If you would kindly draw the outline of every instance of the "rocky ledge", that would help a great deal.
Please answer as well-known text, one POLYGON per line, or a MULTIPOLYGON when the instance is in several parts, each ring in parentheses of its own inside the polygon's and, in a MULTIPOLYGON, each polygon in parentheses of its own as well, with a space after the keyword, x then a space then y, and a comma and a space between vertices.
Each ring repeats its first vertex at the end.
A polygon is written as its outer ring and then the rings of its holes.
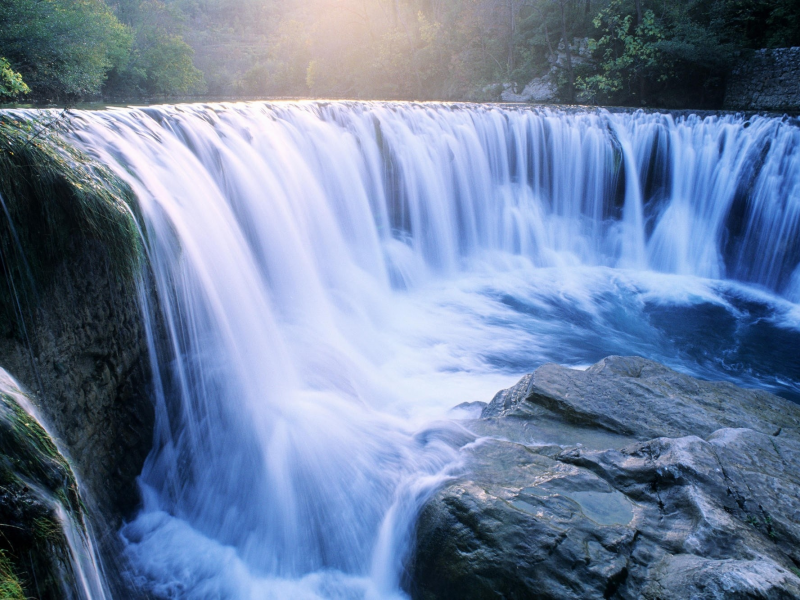
POLYGON ((516 386, 498 393, 477 419, 464 421, 475 440, 462 448, 463 469, 425 504, 418 523, 415 554, 409 564, 414 599, 551 598, 622 598, 671 599, 800 598, 800 406, 765 392, 744 390, 730 384, 700 381, 653 362, 637 357, 609 357, 582 372, 549 363, 523 378, 516 386))

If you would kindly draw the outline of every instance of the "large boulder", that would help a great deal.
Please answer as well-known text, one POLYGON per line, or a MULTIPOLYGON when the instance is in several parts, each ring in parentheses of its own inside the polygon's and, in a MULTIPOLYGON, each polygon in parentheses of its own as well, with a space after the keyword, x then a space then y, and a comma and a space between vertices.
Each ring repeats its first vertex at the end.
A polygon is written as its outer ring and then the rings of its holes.
POLYGON ((410 565, 414 599, 545 598, 798 598, 800 589, 800 406, 761 391, 744 390, 730 384, 702 382, 640 357, 608 357, 584 372, 549 364, 524 377, 516 386, 497 394, 478 419, 463 421, 477 438, 462 448, 464 469, 433 496, 423 508, 417 527, 416 550, 410 565))
MULTIPOLYGON (((80 493, 81 517, 96 534, 97 547, 104 558, 105 583, 117 597, 134 598, 137 592, 122 578, 117 527, 135 510, 140 501, 136 480, 152 446, 155 411, 150 392, 151 379, 148 344, 139 296, 148 290, 141 234, 135 218, 136 204, 132 190, 99 162, 75 149, 61 137, 65 113, 28 115, 0 111, 0 203, 4 211, 0 224, 0 365, 25 387, 37 415, 43 419, 76 479, 71 488, 80 493)), ((36 525, 54 508, 36 495, 41 482, 0 488, 0 517, 14 516, 14 536, 0 530, 9 546, 0 545, 0 592, 6 571, 17 570, 3 564, 3 556, 25 558, 32 548, 28 533, 43 530, 36 525)), ((41 565, 62 565, 64 555, 55 544, 48 559, 45 545, 33 549, 41 565)), ((0 442, 0 464, 17 461, 0 442)), ((39 590, 40 597, 68 597, 66 588, 50 593, 39 590)), ((53 568, 32 565, 33 573, 54 572, 53 568)), ((22 583, 31 579, 23 572, 22 583)))
POLYGON ((34 403, 71 459, 92 514, 115 528, 140 502, 135 481, 152 446, 154 407, 149 392, 150 362, 139 298, 142 289, 143 263, 140 234, 134 216, 136 205, 132 190, 99 162, 73 148, 58 133, 63 123, 46 115, 22 117, 0 112, 0 199, 5 215, 0 221, 0 253, 2 257, 0 291, 0 364, 30 392, 34 403))

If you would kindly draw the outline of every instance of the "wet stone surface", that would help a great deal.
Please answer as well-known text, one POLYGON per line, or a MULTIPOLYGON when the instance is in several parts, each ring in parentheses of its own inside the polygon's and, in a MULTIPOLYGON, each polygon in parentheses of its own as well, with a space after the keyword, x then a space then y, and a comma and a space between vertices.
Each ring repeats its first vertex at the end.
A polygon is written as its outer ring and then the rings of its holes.
POLYGON ((800 598, 800 407, 778 397, 725 384, 702 382, 641 358, 610 357, 582 372, 548 364, 522 379, 516 386, 497 394, 478 419, 462 421, 477 437, 462 449, 463 469, 424 506, 417 528, 416 551, 410 564, 412 596, 417 599, 542 598, 800 598))

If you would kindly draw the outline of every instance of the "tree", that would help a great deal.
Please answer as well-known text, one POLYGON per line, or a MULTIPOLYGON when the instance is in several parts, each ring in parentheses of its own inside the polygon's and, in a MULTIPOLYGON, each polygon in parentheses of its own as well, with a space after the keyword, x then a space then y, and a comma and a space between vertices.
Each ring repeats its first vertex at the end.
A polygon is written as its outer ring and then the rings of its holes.
POLYGON ((578 78, 577 85, 582 92, 593 99, 599 97, 605 101, 619 97, 620 92, 627 99, 637 95, 640 103, 644 104, 644 81, 648 76, 663 81, 669 77, 668 72, 671 65, 667 57, 662 53, 660 45, 665 39, 663 28, 657 23, 652 10, 646 10, 639 20, 640 5, 637 0, 636 15, 624 13, 621 0, 612 0, 607 7, 600 12, 594 20, 594 26, 604 34, 599 39, 590 41, 590 49, 600 56, 599 72, 591 76, 578 78), (634 19, 639 23, 634 26, 634 19))
POLYGON ((131 43, 131 32, 120 23, 102 0, 3 0, 0 15, 0 45, 6 58, 21 75, 35 97, 53 100, 66 100, 99 94, 108 70, 126 59, 131 43))
POLYGON ((558 0, 561 19, 561 30, 565 49, 566 61, 566 66, 568 81, 568 101, 571 103, 575 101, 575 78, 573 68, 570 44, 570 40, 567 33, 566 8, 568 0, 558 0))
POLYGON ((119 63, 109 77, 105 92, 108 96, 124 98, 146 95, 170 96, 202 91, 205 85, 203 74, 193 63, 194 52, 180 34, 183 28, 181 13, 159 0, 120 0, 114 5, 117 12, 129 27, 133 35, 133 42, 126 61, 119 63))
POLYGON ((164 96, 188 93, 202 88, 203 80, 203 75, 192 63, 193 50, 180 36, 172 35, 159 36, 141 55, 140 63, 146 74, 146 89, 151 93, 164 96))
POLYGON ((10 63, 4 58, 0 56, 0 99, 9 98, 14 98, 20 95, 27 94, 30 90, 23 80, 20 74, 12 70, 10 63))

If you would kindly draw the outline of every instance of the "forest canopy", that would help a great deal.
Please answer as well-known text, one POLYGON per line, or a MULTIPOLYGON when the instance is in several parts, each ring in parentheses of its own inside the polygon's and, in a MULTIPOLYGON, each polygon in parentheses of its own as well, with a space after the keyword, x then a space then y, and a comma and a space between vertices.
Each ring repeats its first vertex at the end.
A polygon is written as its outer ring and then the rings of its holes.
POLYGON ((567 102, 709 107, 720 104, 726 76, 737 60, 756 48, 800 46, 800 0, 106 0, 0 0, 0 97, 67 103, 85 99, 124 100, 183 96, 228 97, 332 97, 401 99, 496 100, 503 89, 519 89, 535 78, 548 74, 556 81, 559 100, 567 102))

